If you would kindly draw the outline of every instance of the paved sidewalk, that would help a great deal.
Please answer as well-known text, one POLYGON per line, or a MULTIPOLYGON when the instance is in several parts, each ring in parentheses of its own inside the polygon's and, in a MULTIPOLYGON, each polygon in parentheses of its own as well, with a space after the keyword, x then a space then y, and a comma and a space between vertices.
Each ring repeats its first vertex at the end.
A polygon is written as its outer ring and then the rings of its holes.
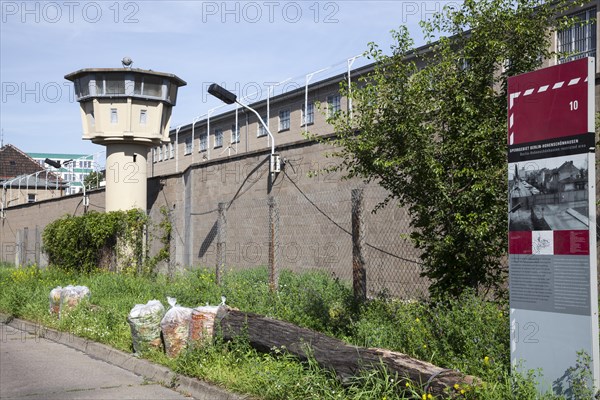
POLYGON ((55 400, 90 399, 141 399, 145 400, 158 399, 170 400, 197 399, 220 399, 237 400, 241 397, 198 380, 178 375, 166 368, 132 356, 109 347, 68 334, 47 329, 22 320, 13 320, 7 325, 0 322, 0 399, 55 400), (158 384, 176 386, 177 391, 158 384))

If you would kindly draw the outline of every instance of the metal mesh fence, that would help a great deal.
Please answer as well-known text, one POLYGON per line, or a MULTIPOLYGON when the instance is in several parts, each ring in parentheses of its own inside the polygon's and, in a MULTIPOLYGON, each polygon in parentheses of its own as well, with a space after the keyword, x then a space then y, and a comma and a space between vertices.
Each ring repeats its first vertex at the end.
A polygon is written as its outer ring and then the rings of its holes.
MULTIPOLYGON (((218 204, 208 204, 193 215, 193 239, 196 256, 194 264, 212 268, 217 266, 226 271, 262 266, 276 268, 275 272, 285 269, 300 273, 310 270, 321 270, 351 284, 353 280, 352 186, 320 191, 305 192, 299 185, 292 185, 283 190, 273 191, 271 203, 268 196, 241 196, 230 202, 218 204)), ((408 214, 393 201, 373 214, 373 209, 387 197, 385 191, 375 184, 363 187, 362 217, 364 237, 362 252, 366 274, 366 294, 371 297, 382 293, 401 298, 416 298, 427 294, 428 282, 420 276, 419 253, 407 238, 410 232, 408 214)))
POLYGON ((409 224, 410 219, 406 209, 399 207, 397 200, 391 200, 384 208, 380 208, 376 213, 370 212, 385 199, 386 194, 380 187, 370 186, 365 189, 365 212, 366 244, 364 254, 367 265, 367 283, 368 293, 372 295, 377 293, 388 292, 396 297, 405 298, 423 297, 427 294, 429 285, 427 279, 420 277, 421 268, 420 253, 414 246, 408 236, 411 231, 409 224))

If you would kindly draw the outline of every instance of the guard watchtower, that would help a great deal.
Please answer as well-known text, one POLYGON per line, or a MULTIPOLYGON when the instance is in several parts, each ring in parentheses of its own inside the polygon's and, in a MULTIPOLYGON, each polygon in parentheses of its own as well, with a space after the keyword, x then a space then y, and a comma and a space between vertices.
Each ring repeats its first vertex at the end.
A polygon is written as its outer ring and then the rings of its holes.
POLYGON ((176 103, 178 88, 187 85, 185 81, 172 74, 131 68, 131 59, 126 58, 122 60, 124 68, 86 68, 66 75, 65 79, 74 82, 76 98, 80 105, 83 130, 83 138, 106 147, 106 211, 137 209, 146 210, 147 198, 147 156, 149 148, 169 142, 169 130, 172 108, 176 103))

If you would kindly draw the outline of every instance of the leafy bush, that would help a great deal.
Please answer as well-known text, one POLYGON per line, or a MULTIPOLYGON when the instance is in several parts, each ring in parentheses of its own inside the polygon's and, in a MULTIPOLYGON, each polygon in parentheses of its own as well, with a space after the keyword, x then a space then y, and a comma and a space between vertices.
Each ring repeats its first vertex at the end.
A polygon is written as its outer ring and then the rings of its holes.
MULTIPOLYGON (((43 250, 48 255, 49 263, 71 271, 86 272, 94 271, 99 268, 110 269, 114 268, 114 258, 119 248, 123 250, 121 256, 126 255, 130 266, 137 266, 141 259, 143 246, 143 229, 148 220, 146 214, 140 210, 131 210, 129 211, 117 211, 106 213, 90 212, 80 216, 72 216, 68 215, 47 225, 43 232, 43 250)), ((118 261, 122 263, 123 257, 118 261)))

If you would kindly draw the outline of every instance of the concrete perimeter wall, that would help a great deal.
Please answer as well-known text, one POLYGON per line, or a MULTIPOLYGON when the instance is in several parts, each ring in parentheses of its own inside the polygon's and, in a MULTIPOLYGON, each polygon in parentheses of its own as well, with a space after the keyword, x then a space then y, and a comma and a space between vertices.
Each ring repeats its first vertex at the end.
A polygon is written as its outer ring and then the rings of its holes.
MULTIPOLYGON (((428 284, 419 277, 418 253, 404 235, 410 232, 406 211, 392 203, 374 215, 370 212, 387 194, 376 184, 366 185, 358 180, 343 180, 341 174, 321 171, 336 164, 323 155, 333 148, 310 141, 302 140, 278 147, 278 151, 286 162, 283 172, 276 177, 271 193, 275 201, 276 229, 276 263, 278 268, 299 271, 314 269, 324 270, 343 280, 350 280, 352 276, 351 191, 357 188, 364 188, 365 254, 368 288, 371 295, 385 289, 402 297, 421 294, 428 284)), ((162 271, 204 267, 214 268, 217 263, 217 240, 222 242, 225 271, 267 265, 269 244, 268 165, 269 151, 255 151, 240 155, 192 165, 182 173, 156 177, 148 179, 148 213, 153 222, 150 232, 150 250, 153 254, 160 248, 158 223, 164 219, 161 208, 167 211, 173 227, 171 242, 171 261, 160 266, 162 271), (219 203, 222 203, 225 225, 219 227, 219 203)), ((66 214, 81 215, 83 211, 81 194, 6 209, 6 218, 0 222, 1 260, 9 262, 47 264, 40 247, 43 227, 66 214)), ((104 190, 90 192, 90 210, 104 211, 104 190)))

